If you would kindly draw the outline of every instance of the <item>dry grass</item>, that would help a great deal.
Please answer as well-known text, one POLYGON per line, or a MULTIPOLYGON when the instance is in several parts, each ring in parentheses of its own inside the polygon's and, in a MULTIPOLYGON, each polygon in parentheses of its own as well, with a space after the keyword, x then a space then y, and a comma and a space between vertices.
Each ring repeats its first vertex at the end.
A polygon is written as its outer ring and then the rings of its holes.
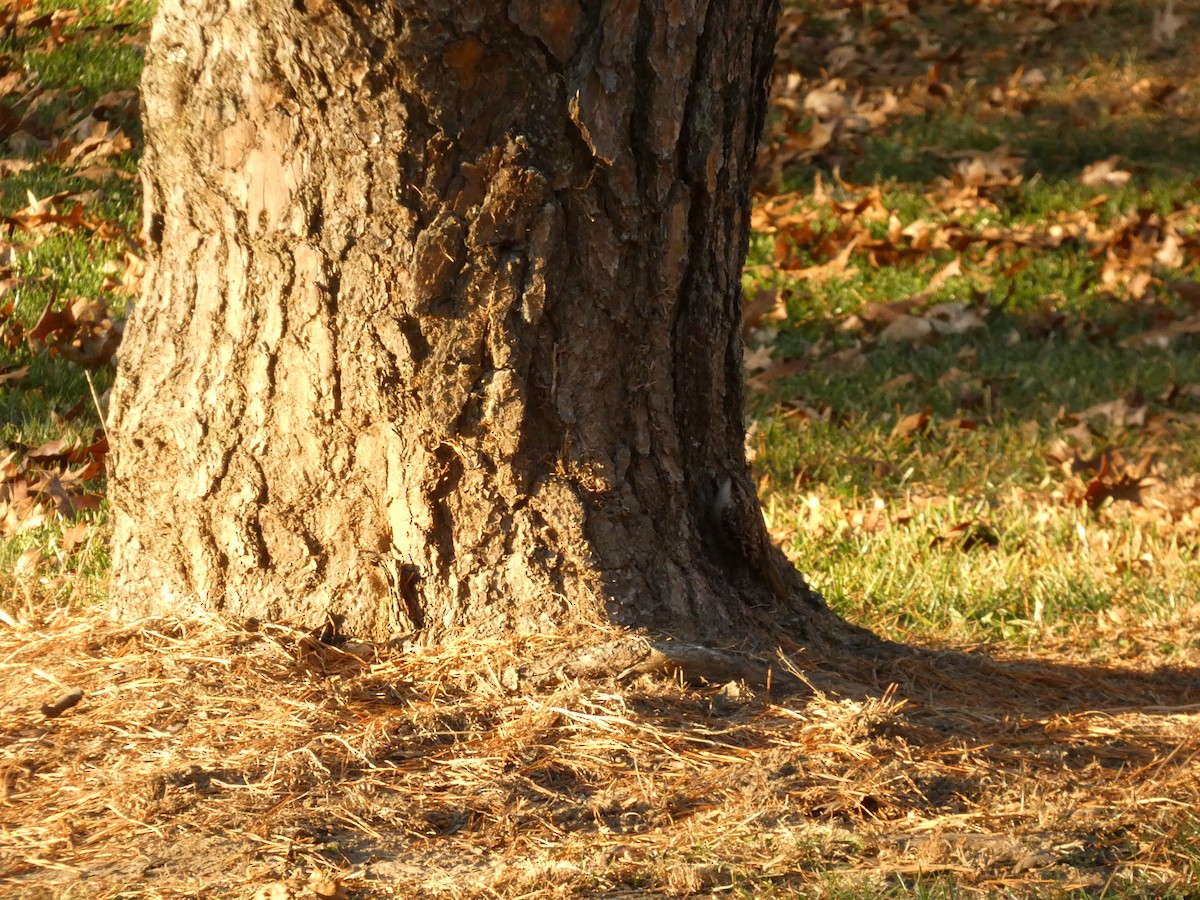
POLYGON ((632 682, 563 683, 547 691, 522 682, 516 662, 565 649, 554 637, 380 654, 363 644, 332 648, 285 628, 235 629, 215 621, 111 623, 97 610, 25 610, 26 621, 0 625, 0 881, 7 897, 499 897, 755 895, 801 891, 829 896, 870 896, 945 877, 963 894, 1054 895, 1072 890, 1146 896, 1196 890, 1200 823, 1200 653, 1171 656, 1171 668, 1158 668, 1155 645, 1185 645, 1182 635, 1127 628, 1120 639, 1143 653, 1126 666, 1095 665, 1069 645, 1024 659, 1005 654, 915 653, 883 668, 860 662, 836 668, 797 649, 789 655, 813 689, 807 696, 756 695, 743 685, 690 686, 647 676, 632 682), (39 706, 71 688, 84 689, 83 702, 56 718, 44 718, 39 706))

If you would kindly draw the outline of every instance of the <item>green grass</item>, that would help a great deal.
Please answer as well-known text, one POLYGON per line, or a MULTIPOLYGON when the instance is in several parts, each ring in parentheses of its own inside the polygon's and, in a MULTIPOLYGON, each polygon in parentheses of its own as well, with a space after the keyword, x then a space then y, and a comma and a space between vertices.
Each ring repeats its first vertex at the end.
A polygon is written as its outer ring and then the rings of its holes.
MULTIPOLYGON (((1034 642, 1080 629, 1112 609, 1128 608, 1147 621, 1171 621, 1188 604, 1197 573, 1192 531, 1178 520, 1192 505, 1192 473, 1200 470, 1200 404, 1169 389, 1200 383, 1200 338, 1180 336, 1167 349, 1130 348, 1123 340, 1193 312, 1167 283, 1200 277, 1198 142, 1183 96, 1196 78, 1182 49, 1150 48, 1154 10, 1118 1, 1082 16, 1020 2, 991 9, 931 3, 891 23, 872 7, 792 3, 829 53, 850 35, 873 50, 858 82, 815 53, 781 56, 819 86, 826 70, 847 80, 846 97, 921 92, 932 63, 915 52, 922 46, 939 46, 953 61, 938 64, 945 97, 923 113, 902 110, 864 138, 846 136, 810 163, 783 170, 783 184, 801 192, 796 204, 810 211, 815 239, 789 248, 795 268, 823 265, 857 232, 886 243, 889 216, 903 227, 920 221, 962 243, 921 253, 899 252, 893 264, 875 265, 860 245, 845 271, 820 281, 801 281, 775 266, 776 236, 752 236, 746 293, 770 286, 783 292, 788 310, 771 344, 777 358, 807 360, 802 372, 771 382, 751 397, 770 521, 798 563, 844 614, 902 638, 1034 642), (1121 398, 1145 409, 1153 427, 1093 421, 1080 457, 1111 446, 1132 462, 1152 452, 1160 506, 1108 501, 1094 511, 1075 502, 1087 480, 1064 471, 1056 452, 1079 443, 1077 412, 1121 398), (929 303, 963 299, 984 316, 985 327, 925 344, 890 345, 846 323, 868 301, 887 304, 920 295, 929 303), (957 161, 1003 146, 1023 160, 1018 181, 987 184, 977 205, 957 199, 953 175, 957 161), (1169 216, 1189 249, 1178 267, 1137 257, 1137 241, 1162 241, 1154 227, 1169 216), (1044 235, 1089 222, 1092 233, 1038 249, 983 237, 988 229, 1018 229, 1044 235), (849 205, 878 189, 883 210, 868 209, 868 222, 847 220, 827 204, 803 196, 819 178, 831 200, 849 205), (1078 179, 1085 166, 1114 155, 1132 176, 1124 186, 1085 187, 1078 179), (1109 251, 1150 277, 1144 294, 1101 281, 1109 251), (955 525, 984 522, 998 541, 966 551, 944 537, 955 525), (923 409, 931 410, 930 427, 922 434, 892 437, 898 419, 923 409), (957 257, 967 275, 926 294, 931 276, 957 257), (1142 98, 1163 85, 1172 88, 1158 106, 1142 98), (1042 82, 1031 89, 1018 77, 1035 69, 1042 82), (1105 247, 1104 234, 1127 227, 1105 247), (814 505, 829 520, 814 524, 814 505)), ((812 120, 775 118, 771 127, 808 129, 812 120)))
POLYGON ((113 4, 93 0, 72 3, 43 0, 38 5, 39 13, 50 14, 57 10, 77 11, 78 15, 62 27, 63 42, 56 46, 47 45, 50 28, 22 28, 0 43, 0 49, 19 60, 24 71, 35 79, 40 95, 34 121, 45 126, 69 110, 84 108, 111 91, 136 89, 143 62, 143 50, 139 39, 153 12, 154 4, 140 0, 113 9, 113 4))
MULTIPOLYGON (((16 260, 3 277, 12 282, 0 302, 14 306, 9 325, 30 329, 48 304, 68 305, 76 298, 102 298, 114 316, 123 313, 128 298, 121 292, 104 290, 105 265, 135 246, 140 201, 136 178, 81 178, 71 169, 43 159, 39 148, 28 155, 33 167, 0 180, 0 214, 11 215, 30 206, 30 197, 41 199, 63 191, 83 193, 85 219, 104 226, 102 235, 90 229, 60 226, 46 236, 11 227, 3 240, 14 245, 16 260)), ((21 27, 5 33, 0 52, 26 75, 27 89, 3 99, 11 116, 25 116, 24 128, 49 147, 91 110, 96 100, 111 91, 136 89, 142 63, 141 36, 153 6, 134 2, 114 13, 109 3, 92 2, 79 4, 40 3, 38 13, 45 14, 60 8, 78 10, 81 14, 62 29, 63 43, 52 46, 49 27, 21 27)), ((50 440, 63 439, 70 445, 91 445, 102 424, 92 396, 103 394, 112 383, 112 366, 91 372, 91 384, 82 369, 22 340, 14 347, 0 345, 0 371, 28 365, 28 373, 19 383, 0 385, 0 445, 29 451, 50 440), (64 416, 77 407, 78 415, 68 421, 64 416)), ((109 566, 104 507, 81 515, 78 521, 94 523, 86 540, 67 550, 63 532, 71 525, 52 514, 41 527, 28 528, 0 543, 0 568, 10 602, 19 605, 29 589, 61 602, 92 600, 100 590, 109 566), (13 572, 21 559, 22 572, 13 572)), ((137 171, 140 123, 107 114, 112 123, 134 139, 135 150, 100 162, 132 177, 137 171)), ((85 488, 92 493, 103 493, 103 479, 97 479, 85 488)), ((67 213, 70 204, 55 210, 67 213)))
POLYGON ((137 88, 144 56, 138 47, 114 46, 97 41, 78 42, 68 42, 52 53, 34 53, 25 58, 27 68, 36 73, 40 82, 48 89, 61 89, 86 101, 93 101, 109 91, 137 88))

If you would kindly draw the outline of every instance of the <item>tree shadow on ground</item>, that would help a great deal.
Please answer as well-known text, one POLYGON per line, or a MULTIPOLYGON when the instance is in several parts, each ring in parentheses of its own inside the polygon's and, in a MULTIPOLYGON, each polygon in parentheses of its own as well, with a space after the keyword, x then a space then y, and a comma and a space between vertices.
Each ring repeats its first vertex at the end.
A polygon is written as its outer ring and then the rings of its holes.
POLYGON ((115 896, 135 882, 158 896, 181 896, 201 885, 214 895, 319 872, 338 873, 363 894, 464 897, 587 895, 624 891, 694 895, 739 884, 813 890, 838 872, 888 879, 907 871, 945 872, 978 889, 1036 890, 1069 880, 1098 888, 1121 867, 1173 865, 1200 787, 1195 771, 1200 737, 1191 725, 1200 706, 1200 665, 1146 668, 898 647, 857 634, 858 646, 825 655, 790 647, 799 689, 682 682, 667 672, 526 683, 507 674, 525 658, 572 649, 552 636, 360 656, 278 626, 250 633, 216 621, 116 624, 95 610, 77 610, 38 627, 0 631, 0 650, 9 662, 0 690, 6 716, 0 748, 6 800, 0 807, 7 861, 0 873, 14 897, 85 878, 96 895, 115 896), (35 710, 41 692, 18 675, 33 661, 85 690, 85 700, 61 718, 45 721, 35 710))

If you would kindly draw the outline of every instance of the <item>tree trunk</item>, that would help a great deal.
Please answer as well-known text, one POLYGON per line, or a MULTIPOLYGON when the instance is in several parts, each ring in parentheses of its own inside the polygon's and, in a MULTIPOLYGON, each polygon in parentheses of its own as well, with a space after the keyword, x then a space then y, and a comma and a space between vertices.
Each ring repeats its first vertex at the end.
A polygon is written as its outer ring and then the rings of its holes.
POLYGON ((767 539, 745 464, 739 282, 747 242, 749 177, 764 112, 777 6, 775 1, 419 0, 369 3, 358 0, 161 0, 143 78, 146 145, 143 173, 151 275, 126 335, 112 406, 113 602, 127 614, 178 612, 199 606, 238 616, 318 625, 332 619, 346 631, 377 639, 540 630, 608 622, 706 641, 734 639, 761 616, 802 622, 820 603, 767 539))

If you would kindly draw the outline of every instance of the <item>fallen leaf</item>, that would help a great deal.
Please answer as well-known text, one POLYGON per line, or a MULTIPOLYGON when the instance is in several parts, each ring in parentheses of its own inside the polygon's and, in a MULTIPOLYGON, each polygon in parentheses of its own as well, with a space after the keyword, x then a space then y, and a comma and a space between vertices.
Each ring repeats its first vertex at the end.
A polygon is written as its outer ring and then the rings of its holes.
POLYGON ((94 527, 92 523, 85 521, 79 521, 64 528, 60 545, 63 553, 71 553, 78 547, 86 543, 91 535, 94 527))
POLYGON ((1195 401, 1200 400, 1200 383, 1193 383, 1182 385, 1172 383, 1156 398, 1163 404, 1173 404, 1180 399, 1195 401))
POLYGON ((26 453, 26 459, 35 461, 42 465, 65 463, 67 459, 66 448, 66 441, 62 439, 53 439, 26 453))
POLYGON ((1079 500, 1093 510, 1100 508, 1107 500, 1123 500, 1137 504, 1141 503, 1142 482, 1125 474, 1117 475, 1102 473, 1088 482, 1079 500))
POLYGON ((111 178, 115 178, 123 180, 133 180, 136 176, 130 172, 110 166, 101 164, 94 164, 78 169, 71 173, 73 177, 94 181, 101 181, 111 178))
POLYGON ((1106 159, 1086 166, 1079 178, 1080 182, 1086 186, 1095 187, 1103 186, 1122 187, 1131 179, 1132 173, 1128 171, 1117 169, 1119 157, 1113 156, 1106 159))
POLYGON ((972 330, 983 327, 985 323, 980 314, 972 307, 960 301, 954 301, 935 305, 926 311, 924 317, 930 321, 933 329, 942 334, 962 335, 972 330))
POLYGON ((42 527, 50 521, 49 512, 27 495, 9 500, 0 499, 0 536, 8 538, 24 532, 42 527))
POLYGON ((862 318, 857 314, 851 313, 836 327, 838 331, 844 333, 857 333, 865 330, 866 324, 862 318))
POLYGON ((989 524, 981 521, 963 521, 947 529, 937 536, 931 542, 933 546, 948 545, 964 551, 968 551, 978 547, 994 548, 999 546, 1000 538, 995 528, 989 524))
MULTIPOLYGON (((108 438, 106 434, 101 433, 90 445, 71 447, 66 454, 66 462, 73 465, 84 464, 89 467, 96 466, 102 471, 104 463, 109 447, 108 438)), ((79 480, 87 480, 95 475, 81 475, 79 480)))
POLYGON ((1187 21, 1185 17, 1176 13, 1174 0, 1167 0, 1165 6, 1156 12, 1152 20, 1151 37, 1154 44, 1158 46, 1170 46, 1174 44, 1177 34, 1187 21))
POLYGON ((890 435, 891 439, 906 438, 914 434, 922 433, 927 430, 931 417, 931 409, 927 407, 922 410, 899 418, 890 435))
POLYGON ((799 269, 790 268, 785 264, 780 264, 794 279, 821 282, 838 275, 851 275, 855 270, 848 266, 849 260, 860 239, 857 234, 847 243, 827 262, 799 269))
POLYGON ((22 381, 29 371, 29 365, 10 367, 0 371, 0 384, 16 384, 22 381))
POLYGON ((1165 287, 1177 295, 1180 299, 1189 304, 1193 310, 1200 308, 1200 282, 1188 279, 1174 279, 1166 282, 1165 287))
POLYGON ((870 469, 874 478, 881 479, 888 477, 896 472, 896 466, 884 460, 875 458, 852 455, 846 457, 846 463, 848 464, 866 467, 870 469))
POLYGON ((31 547, 20 554, 13 564, 12 575, 19 577, 28 577, 36 574, 48 559, 40 547, 31 547))
POLYGON ((772 365, 757 375, 754 380, 758 383, 766 383, 777 379, 791 376, 807 369, 810 365, 809 361, 798 359, 785 359, 772 365))
POLYGON ((77 516, 85 512, 94 512, 100 509, 103 504, 105 497, 99 494, 75 494, 69 495, 70 504, 72 511, 72 517, 77 516))
POLYGON ((844 79, 836 78, 809 91, 804 100, 803 105, 804 111, 810 113, 819 119, 831 119, 842 115, 846 110, 848 102, 846 95, 847 86, 844 79))
POLYGON ((1076 419, 1090 423, 1096 420, 1106 420, 1113 426, 1118 428, 1128 426, 1139 427, 1145 424, 1147 411, 1147 406, 1143 404, 1134 404, 1122 397, 1114 400, 1096 404, 1072 415, 1076 419))
POLYGON ((886 513, 886 505, 882 498, 875 496, 867 510, 858 509, 853 512, 849 520, 851 525, 857 529, 869 533, 875 533, 890 525, 886 513))
POLYGON ((858 314, 865 322, 873 324, 882 324, 886 325, 908 314, 921 303, 920 298, 911 297, 888 304, 873 301, 866 301, 860 308, 858 314))
POLYGON ((959 277, 963 275, 960 258, 957 257, 937 271, 931 279, 927 289, 927 293, 932 294, 941 288, 946 282, 952 278, 959 277))
POLYGON ((1070 472, 1084 479, 1082 488, 1071 492, 1070 496, 1076 503, 1085 504, 1092 510, 1099 509, 1107 500, 1126 501, 1141 505, 1143 489, 1156 482, 1149 475, 1154 459, 1152 454, 1145 454, 1134 464, 1127 463, 1119 450, 1109 447, 1088 458, 1077 454, 1069 461, 1070 472))
POLYGON ((765 319, 786 319, 787 311, 781 293, 777 287, 769 289, 760 289, 753 298, 745 303, 743 311, 743 339, 765 319))
POLYGON ((34 167, 34 162, 28 159, 0 159, 0 177, 7 177, 28 171, 34 167))
POLYGON ((1166 349, 1179 337, 1185 335, 1200 334, 1200 313, 1163 326, 1149 329, 1130 336, 1121 341, 1120 345, 1128 349, 1166 349))
POLYGON ((69 306, 55 310, 56 300, 48 301, 34 327, 27 335, 29 344, 34 350, 43 347, 85 368, 98 368, 112 362, 123 336, 124 319, 113 319, 102 301, 92 298, 76 298, 69 306))
POLYGON ((69 309, 54 310, 55 300, 47 301, 47 303, 34 326, 27 334, 31 344, 45 344, 48 338, 55 335, 73 333, 76 327, 76 321, 69 309))
POLYGON ((903 314, 891 322, 879 335, 879 340, 886 343, 903 344, 916 344, 926 341, 934 333, 934 326, 932 322, 922 317, 903 314))
POLYGON ((1016 186, 1022 179, 1021 171, 1025 157, 1012 153, 1008 145, 1004 144, 989 152, 971 154, 955 166, 955 174, 960 184, 972 187, 995 186, 1016 186))
POLYGON ((801 398, 789 398, 781 403, 778 408, 779 415, 785 419, 797 419, 803 421, 821 421, 828 422, 834 419, 834 409, 826 405, 815 407, 810 405, 801 398))
POLYGON ((862 368, 868 363, 861 346, 856 346, 842 350, 832 354, 827 358, 826 363, 833 371, 852 371, 862 368))
POLYGON ((1177 269, 1182 267, 1186 261, 1182 242, 1179 236, 1174 233, 1170 233, 1166 236, 1161 245, 1154 253, 1153 258, 1156 263, 1168 269, 1177 269))
POLYGON ((316 896, 328 900, 347 900, 348 895, 344 886, 340 879, 333 879, 321 877, 314 872, 309 881, 309 888, 316 896))
POLYGON ((771 367, 774 363, 770 347, 766 346, 760 346, 760 347, 749 349, 745 353, 743 359, 744 368, 749 372, 757 372, 765 370, 771 367))

